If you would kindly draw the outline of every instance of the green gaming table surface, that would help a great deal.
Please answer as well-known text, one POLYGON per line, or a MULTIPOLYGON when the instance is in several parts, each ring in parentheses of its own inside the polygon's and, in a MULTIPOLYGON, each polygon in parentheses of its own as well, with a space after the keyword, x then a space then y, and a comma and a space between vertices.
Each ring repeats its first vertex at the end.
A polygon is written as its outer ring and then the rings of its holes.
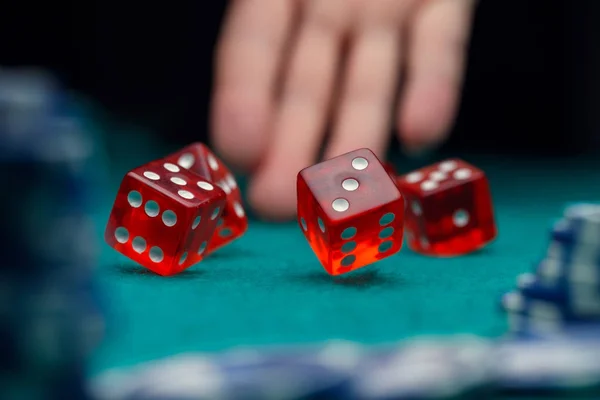
MULTIPOLYGON (((472 255, 448 259, 427 258, 413 253, 405 246, 400 253, 350 275, 335 278, 327 275, 315 257, 296 224, 270 224, 252 220, 248 232, 241 238, 185 272, 173 277, 160 277, 133 263, 102 242, 98 279, 107 302, 108 311, 106 336, 89 365, 92 373, 190 351, 215 352, 242 345, 311 343, 332 339, 344 339, 366 344, 392 342, 416 335, 468 333, 497 338, 506 332, 506 322, 498 307, 498 299, 502 293, 515 287, 516 276, 531 269, 534 262, 542 257, 548 241, 548 229, 552 221, 560 216, 564 205, 572 201, 597 201, 600 196, 600 169, 594 160, 572 159, 529 160, 504 157, 472 157, 457 154, 486 170, 491 183, 499 231, 499 238, 488 247, 472 255)), ((111 178, 100 201, 100 210, 95 217, 100 238, 122 175, 129 169, 165 153, 166 149, 147 137, 122 135, 124 144, 116 145, 110 166, 111 178)))

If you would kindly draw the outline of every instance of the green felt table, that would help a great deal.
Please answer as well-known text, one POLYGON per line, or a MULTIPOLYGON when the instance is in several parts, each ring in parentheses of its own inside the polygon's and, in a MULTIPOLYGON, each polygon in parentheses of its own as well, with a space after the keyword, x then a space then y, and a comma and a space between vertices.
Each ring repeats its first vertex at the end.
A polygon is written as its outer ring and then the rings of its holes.
MULTIPOLYGON (((296 224, 270 224, 251 219, 249 230, 243 237, 180 275, 164 278, 147 271, 122 256, 102 242, 98 280, 108 302, 107 335, 90 362, 91 373, 190 351, 215 352, 235 346, 317 342, 335 338, 370 344, 396 341, 417 335, 470 333, 490 337, 498 337, 506 333, 505 319, 498 309, 498 296, 514 287, 516 275, 531 269, 533 262, 542 256, 548 242, 548 228, 552 220, 560 216, 564 205, 571 201, 599 200, 600 171, 597 161, 578 159, 517 159, 506 157, 463 157, 487 171, 494 197, 499 235, 495 242, 478 253, 450 259, 427 258, 413 253, 406 247, 398 254, 349 275, 335 278, 327 275, 315 257, 296 224)), ((95 216, 100 237, 121 177, 130 168, 163 152, 158 144, 147 143, 131 154, 131 147, 124 147, 111 166, 111 179, 100 201, 100 210, 95 216)))

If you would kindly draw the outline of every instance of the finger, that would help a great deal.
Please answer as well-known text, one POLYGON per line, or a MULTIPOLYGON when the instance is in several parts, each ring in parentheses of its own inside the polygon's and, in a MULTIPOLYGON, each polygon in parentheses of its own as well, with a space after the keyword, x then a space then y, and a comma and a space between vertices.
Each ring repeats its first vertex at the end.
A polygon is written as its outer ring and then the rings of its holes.
POLYGON ((348 19, 348 15, 344 0, 307 0, 304 18, 290 64, 277 115, 274 122, 272 140, 263 163, 250 189, 250 198, 257 211, 265 216, 273 218, 288 218, 294 216, 296 200, 295 188, 296 174, 303 168, 313 163, 317 156, 323 136, 339 58, 340 46, 348 19))
POLYGON ((410 51, 408 61, 408 76, 404 94, 398 112, 399 137, 408 151, 420 151, 442 142, 449 133, 456 113, 465 65, 466 50, 475 0, 430 0, 419 9, 414 16, 409 47, 410 51))
POLYGON ((409 2, 387 1, 378 1, 366 6, 365 12, 360 15, 349 56, 342 94, 332 136, 325 155, 329 158, 363 147, 369 148, 382 157, 389 139, 392 113, 400 62, 400 25, 409 2))
POLYGON ((223 157, 235 166, 246 168, 253 167, 264 153, 268 140, 268 127, 273 111, 273 99, 280 63, 282 62, 285 44, 291 29, 294 8, 292 1, 270 0, 236 0, 232 3, 218 48, 216 58, 216 80, 213 98, 212 121, 213 144, 223 157))

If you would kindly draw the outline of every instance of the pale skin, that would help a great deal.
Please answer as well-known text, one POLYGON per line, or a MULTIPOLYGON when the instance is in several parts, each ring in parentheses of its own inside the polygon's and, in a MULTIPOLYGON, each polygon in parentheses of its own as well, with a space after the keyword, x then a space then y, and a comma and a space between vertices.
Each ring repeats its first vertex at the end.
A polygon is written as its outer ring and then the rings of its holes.
POLYGON ((457 109, 464 73, 466 47, 476 0, 232 0, 217 50, 216 73, 212 114, 212 139, 217 151, 234 167, 252 173, 248 194, 251 207, 264 218, 280 220, 293 218, 296 208, 296 178, 298 171, 319 161, 320 151, 326 159, 363 147, 369 148, 383 159, 393 131, 408 152, 421 152, 442 143, 452 126, 457 109))

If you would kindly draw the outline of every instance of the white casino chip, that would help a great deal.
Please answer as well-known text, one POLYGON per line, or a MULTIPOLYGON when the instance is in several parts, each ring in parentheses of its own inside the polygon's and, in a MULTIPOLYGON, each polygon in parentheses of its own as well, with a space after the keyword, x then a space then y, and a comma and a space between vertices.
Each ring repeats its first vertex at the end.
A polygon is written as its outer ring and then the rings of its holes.
POLYGON ((463 337, 458 339, 418 340, 409 342, 387 355, 383 354, 375 358, 357 374, 354 391, 359 399, 394 399, 399 398, 424 399, 457 397, 462 394, 487 387, 491 378, 489 366, 490 344, 480 339, 463 337))
POLYGON ((600 246, 600 204, 579 203, 579 204, 571 205, 565 210, 564 215, 570 226, 575 230, 579 242, 600 246))
POLYGON ((493 357, 495 361, 493 365, 496 384, 500 390, 523 390, 578 389, 598 386, 600 382, 600 340, 589 340, 557 339, 555 340, 525 341, 510 341, 499 345, 495 351, 493 357))
POLYGON ((224 378, 214 363, 208 358, 202 355, 195 355, 191 354, 177 356, 132 368, 108 372, 93 380, 90 387, 95 398, 102 400, 153 399, 161 399, 176 398, 182 400, 221 399, 224 388, 224 378))

